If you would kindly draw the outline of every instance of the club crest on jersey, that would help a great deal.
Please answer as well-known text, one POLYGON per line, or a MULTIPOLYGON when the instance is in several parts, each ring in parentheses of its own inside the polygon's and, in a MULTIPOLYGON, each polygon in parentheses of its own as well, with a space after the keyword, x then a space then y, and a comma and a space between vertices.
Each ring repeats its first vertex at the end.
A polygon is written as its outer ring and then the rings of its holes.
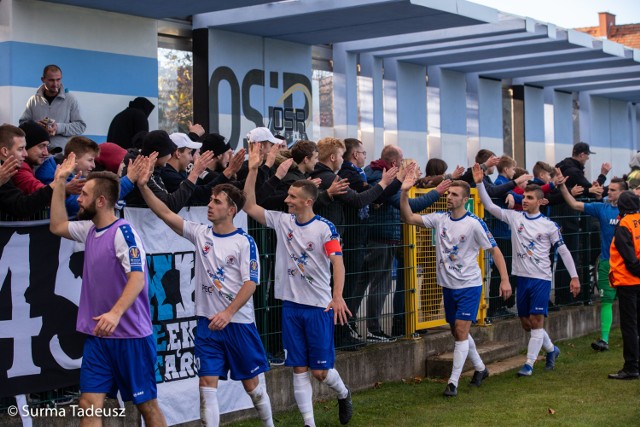
POLYGON ((206 255, 208 254, 212 246, 212 242, 206 241, 202 249, 203 254, 206 255))
POLYGON ((524 228, 524 224, 522 223, 521 222, 517 229, 517 231, 520 235, 523 232, 524 228))
POLYGON ((229 265, 234 265, 236 262, 236 258, 232 255, 231 255, 226 258, 226 264, 229 265))
POLYGON ((536 235, 536 239, 538 242, 542 242, 543 240, 543 235, 540 233, 536 235))
POLYGON ((447 228, 445 227, 443 227, 441 233, 441 238, 446 238, 447 236, 447 228))
POLYGON ((307 242, 306 246, 306 250, 309 251, 313 251, 315 246, 313 242, 307 242))
POLYGON ((464 235, 460 235, 459 239, 461 243, 465 242, 466 238, 466 236, 464 235))
POLYGON ((253 273, 257 271, 258 269, 258 264, 256 260, 252 260, 250 263, 250 271, 253 273))
POLYGON ((291 241, 293 238, 293 230, 290 230, 288 231, 286 236, 288 241, 291 241))

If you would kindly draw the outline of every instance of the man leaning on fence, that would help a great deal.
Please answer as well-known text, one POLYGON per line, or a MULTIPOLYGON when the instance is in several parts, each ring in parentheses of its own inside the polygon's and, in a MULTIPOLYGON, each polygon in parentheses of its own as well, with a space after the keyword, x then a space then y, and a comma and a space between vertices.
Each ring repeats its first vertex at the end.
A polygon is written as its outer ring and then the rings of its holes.
POLYGON ((447 198, 448 211, 422 215, 413 213, 409 201, 408 193, 416 180, 410 165, 401 188, 400 204, 401 220, 408 224, 433 229, 436 251, 436 270, 437 282, 442 288, 446 320, 449 324, 455 340, 452 372, 444 392, 447 397, 457 396, 459 379, 468 356, 476 369, 470 384, 480 386, 489 373, 480 356, 470 332, 471 325, 476 319, 482 291, 483 278, 477 260, 480 249, 488 250, 493 258, 501 276, 500 294, 505 300, 511 296, 511 289, 504 259, 485 223, 465 208, 470 196, 470 187, 467 182, 455 180, 451 184, 447 198))

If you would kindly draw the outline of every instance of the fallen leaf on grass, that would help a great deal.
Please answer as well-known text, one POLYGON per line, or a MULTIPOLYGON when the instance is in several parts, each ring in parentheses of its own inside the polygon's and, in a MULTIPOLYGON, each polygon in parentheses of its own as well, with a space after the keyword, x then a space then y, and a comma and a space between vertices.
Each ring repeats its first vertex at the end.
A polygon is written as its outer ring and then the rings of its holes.
POLYGON ((554 409, 550 408, 548 408, 548 414, 553 415, 557 412, 554 409))
POLYGON ((420 384, 423 380, 423 378, 418 376, 414 377, 412 377, 407 379, 403 378, 401 381, 405 384, 412 384, 410 385, 420 384))
POLYGON ((380 389, 382 387, 383 383, 381 382, 377 382, 373 384, 373 388, 376 389, 380 389))

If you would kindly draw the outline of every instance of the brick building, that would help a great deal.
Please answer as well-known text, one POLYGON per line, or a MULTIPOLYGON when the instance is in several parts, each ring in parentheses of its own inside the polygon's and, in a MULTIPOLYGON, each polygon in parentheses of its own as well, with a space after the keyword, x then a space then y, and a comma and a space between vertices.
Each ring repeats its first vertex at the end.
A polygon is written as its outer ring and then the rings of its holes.
POLYGON ((632 24, 616 25, 615 20, 616 15, 606 12, 599 12, 599 26, 591 27, 576 28, 576 30, 586 33, 594 37, 605 38, 610 40, 632 48, 640 49, 640 23, 632 24))

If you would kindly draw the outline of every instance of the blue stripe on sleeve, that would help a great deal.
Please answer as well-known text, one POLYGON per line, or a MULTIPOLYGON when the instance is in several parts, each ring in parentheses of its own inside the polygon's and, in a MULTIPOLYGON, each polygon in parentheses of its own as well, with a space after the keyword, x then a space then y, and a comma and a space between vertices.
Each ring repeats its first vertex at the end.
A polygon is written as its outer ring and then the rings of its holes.
POLYGON ((250 280, 257 284, 258 286, 259 282, 259 277, 260 273, 259 269, 258 254, 257 247, 253 238, 249 234, 245 233, 244 234, 247 238, 249 245, 249 256, 250 280))
POLYGON ((131 272, 136 271, 143 272, 142 261, 141 252, 137 245, 133 231, 129 224, 124 224, 119 227, 122 233, 128 248, 129 264, 130 262, 131 272))

